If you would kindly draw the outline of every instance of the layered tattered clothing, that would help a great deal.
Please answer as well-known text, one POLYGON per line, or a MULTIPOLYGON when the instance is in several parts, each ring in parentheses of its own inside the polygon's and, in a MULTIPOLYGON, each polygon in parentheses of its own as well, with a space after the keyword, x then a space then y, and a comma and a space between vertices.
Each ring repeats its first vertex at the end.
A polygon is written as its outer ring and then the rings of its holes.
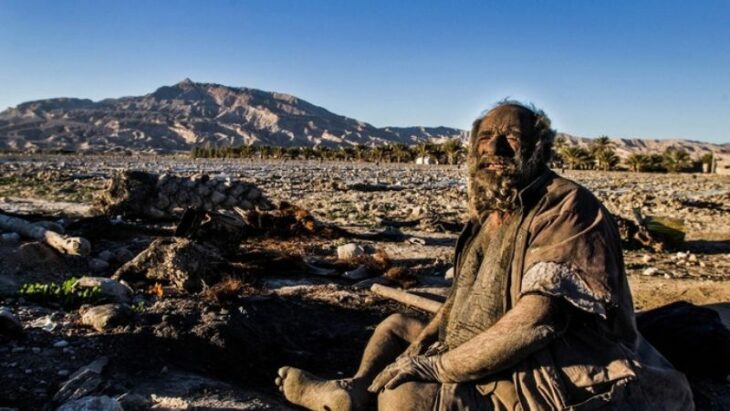
POLYGON ((545 172, 519 193, 519 207, 492 233, 475 222, 469 222, 457 243, 454 284, 447 304, 439 340, 449 349, 453 349, 491 326, 525 294, 537 293, 562 299, 570 305, 572 314, 568 324, 549 345, 529 356, 512 369, 499 372, 473 384, 443 384, 437 403, 438 409, 572 409, 666 409, 686 410, 693 408, 691 394, 686 378, 672 367, 637 332, 631 295, 625 274, 619 236, 614 222, 609 213, 588 190, 549 171, 545 172))

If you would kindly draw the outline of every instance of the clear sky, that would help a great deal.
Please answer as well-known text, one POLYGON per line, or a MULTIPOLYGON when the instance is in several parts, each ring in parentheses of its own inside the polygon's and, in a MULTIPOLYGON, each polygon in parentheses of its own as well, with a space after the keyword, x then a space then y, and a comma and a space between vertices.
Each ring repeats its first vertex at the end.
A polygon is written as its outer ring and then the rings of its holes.
POLYGON ((532 102, 549 113, 557 130, 588 137, 686 138, 721 143, 730 142, 730 1, 589 1, 403 1, 395 0, 303 1, 64 1, 0 0, 0 110, 24 101, 52 97, 82 97, 94 99, 145 94, 188 77, 196 81, 255 88, 292 94, 337 113, 381 126, 439 125, 468 128, 473 118, 496 101, 508 97, 532 102))

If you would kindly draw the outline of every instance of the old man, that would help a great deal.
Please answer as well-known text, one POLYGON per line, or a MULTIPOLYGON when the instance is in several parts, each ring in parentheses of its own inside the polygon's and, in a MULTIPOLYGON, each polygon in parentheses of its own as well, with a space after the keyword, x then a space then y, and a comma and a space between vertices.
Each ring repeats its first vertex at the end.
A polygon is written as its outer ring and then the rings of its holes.
POLYGON ((545 113, 518 102, 502 102, 474 122, 468 154, 468 187, 470 219, 456 245, 454 283, 445 304, 429 323, 395 313, 377 327, 366 347, 356 376, 341 380, 322 380, 292 366, 281 368, 276 383, 290 402, 314 410, 363 410, 375 397, 380 410, 693 410, 692 396, 686 379, 638 334, 617 229, 609 213, 587 189, 550 171, 547 166, 555 133, 545 113))

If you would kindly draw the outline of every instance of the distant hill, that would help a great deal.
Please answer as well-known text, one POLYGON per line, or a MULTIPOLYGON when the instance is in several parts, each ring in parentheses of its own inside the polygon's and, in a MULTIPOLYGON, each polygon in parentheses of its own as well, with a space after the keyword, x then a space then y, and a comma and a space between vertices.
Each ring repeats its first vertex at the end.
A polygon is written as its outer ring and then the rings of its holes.
POLYGON ((334 147, 344 145, 397 143, 414 144, 432 139, 465 138, 466 131, 444 127, 401 127, 377 128, 367 123, 339 115, 291 95, 246 88, 236 88, 213 84, 196 83, 187 79, 172 86, 164 86, 145 96, 107 99, 98 102, 72 98, 57 98, 24 103, 0 113, 0 149, 37 150, 109 151, 126 150, 149 152, 171 152, 188 150, 197 145, 237 146, 242 145, 311 146, 320 145, 334 147))
MULTIPOLYGON (((0 149, 29 151, 52 150, 103 152, 123 151, 146 152, 172 152, 187 151, 198 145, 234 146, 247 145, 298 146, 322 146, 335 147, 361 144, 376 145, 391 143, 415 144, 427 141, 442 142, 452 138, 467 139, 468 131, 445 127, 393 127, 377 128, 367 123, 339 115, 291 95, 248 88, 238 88, 206 83, 198 83, 186 79, 174 85, 162 87, 144 96, 107 99, 96 102, 87 99, 57 98, 27 102, 0 112, 0 149)), ((669 146, 677 146, 696 154, 722 148, 718 145, 684 140, 633 140, 614 140, 620 157, 632 152, 662 151, 669 146)), ((591 140, 563 134, 570 144, 587 145, 591 140)))

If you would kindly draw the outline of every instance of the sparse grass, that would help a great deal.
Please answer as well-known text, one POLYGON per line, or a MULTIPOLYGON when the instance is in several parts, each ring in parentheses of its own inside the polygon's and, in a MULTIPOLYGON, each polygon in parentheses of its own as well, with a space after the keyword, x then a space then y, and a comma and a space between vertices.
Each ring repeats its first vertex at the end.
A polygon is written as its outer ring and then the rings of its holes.
POLYGON ((52 201, 62 201, 78 203, 88 203, 93 201, 93 194, 100 188, 95 186, 95 182, 89 181, 53 180, 45 179, 32 176, 25 176, 12 175, 8 176, 0 176, 0 191, 5 196, 27 198, 37 198, 52 201))
POLYGON ((101 299, 101 289, 97 287, 82 289, 74 289, 74 286, 78 279, 73 276, 60 284, 52 283, 27 283, 22 286, 18 292, 18 295, 26 299, 42 304, 57 304, 66 309, 72 309, 77 308, 83 304, 92 303, 101 299))

